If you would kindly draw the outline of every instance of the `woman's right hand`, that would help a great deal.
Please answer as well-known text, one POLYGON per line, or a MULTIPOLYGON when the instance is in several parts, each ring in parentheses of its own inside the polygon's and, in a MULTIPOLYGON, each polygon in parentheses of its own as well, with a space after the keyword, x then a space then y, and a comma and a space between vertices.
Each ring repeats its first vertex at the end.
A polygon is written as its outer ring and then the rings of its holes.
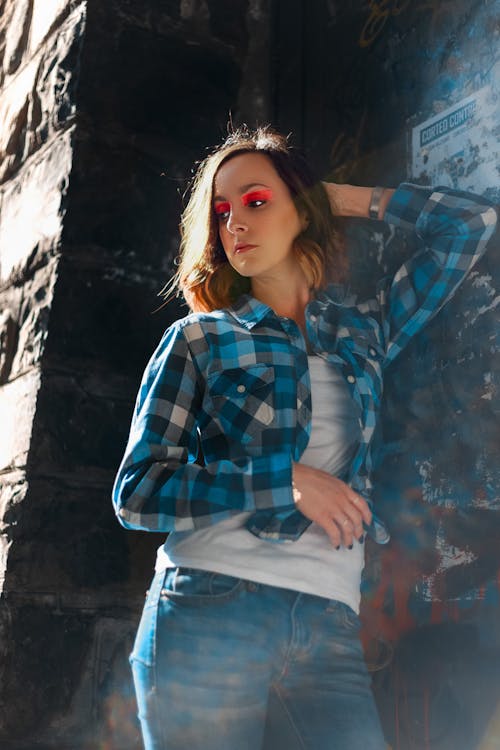
POLYGON ((349 487, 346 483, 324 471, 299 463, 293 463, 293 488, 294 500, 298 509, 302 514, 322 527, 328 535, 335 548, 339 548, 341 544, 347 547, 352 546, 354 540, 362 540, 364 535, 363 524, 370 525, 372 518, 372 514, 365 499, 349 487))

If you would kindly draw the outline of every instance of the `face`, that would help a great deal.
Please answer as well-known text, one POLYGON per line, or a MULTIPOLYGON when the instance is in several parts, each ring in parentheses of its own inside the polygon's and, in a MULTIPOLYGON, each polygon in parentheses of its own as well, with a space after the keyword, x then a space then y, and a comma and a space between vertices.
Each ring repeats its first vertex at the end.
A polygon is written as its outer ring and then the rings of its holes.
POLYGON ((294 241, 303 229, 303 223, 294 205, 289 189, 276 171, 272 162, 266 155, 258 153, 246 153, 235 156, 220 167, 214 180, 214 207, 217 217, 220 238, 228 260, 232 267, 242 275, 254 279, 273 279, 296 271, 298 265, 293 250, 294 241))

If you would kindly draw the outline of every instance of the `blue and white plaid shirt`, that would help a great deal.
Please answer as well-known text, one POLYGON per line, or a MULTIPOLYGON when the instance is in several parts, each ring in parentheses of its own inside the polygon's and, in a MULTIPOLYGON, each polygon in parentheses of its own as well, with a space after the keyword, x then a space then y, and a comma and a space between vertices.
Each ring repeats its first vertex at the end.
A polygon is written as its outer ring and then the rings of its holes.
MULTIPOLYGON (((113 488, 113 499, 120 522, 127 528, 166 532, 199 529, 243 511, 252 511, 247 528, 260 537, 276 541, 297 539, 310 523, 295 507, 292 495, 292 462, 299 461, 308 443, 311 421, 311 392, 305 340, 295 321, 277 316, 268 306, 247 295, 230 308, 206 313, 195 313, 175 322, 165 333, 144 374, 137 399, 128 444, 113 488)), ((370 502, 371 441, 381 403, 383 370, 448 300, 483 253, 497 223, 496 211, 481 197, 442 188, 433 190, 403 183, 393 195, 385 215, 385 221, 416 233, 421 246, 392 278, 380 282, 375 300, 359 303, 336 284, 317 294, 306 307, 306 326, 310 349, 340 368, 360 409, 361 440, 347 475, 342 478, 370 502)), ((375 517, 370 532, 381 544, 389 539, 385 524, 375 517)))

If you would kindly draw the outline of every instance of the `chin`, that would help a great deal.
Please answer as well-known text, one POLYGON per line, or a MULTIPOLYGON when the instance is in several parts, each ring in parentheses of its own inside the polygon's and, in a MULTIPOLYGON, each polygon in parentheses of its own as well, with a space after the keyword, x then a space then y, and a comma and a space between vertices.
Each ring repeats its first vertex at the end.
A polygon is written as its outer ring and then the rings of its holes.
POLYGON ((232 267, 234 271, 235 271, 241 276, 246 278, 250 278, 254 276, 255 272, 248 269, 244 268, 231 264, 232 267))

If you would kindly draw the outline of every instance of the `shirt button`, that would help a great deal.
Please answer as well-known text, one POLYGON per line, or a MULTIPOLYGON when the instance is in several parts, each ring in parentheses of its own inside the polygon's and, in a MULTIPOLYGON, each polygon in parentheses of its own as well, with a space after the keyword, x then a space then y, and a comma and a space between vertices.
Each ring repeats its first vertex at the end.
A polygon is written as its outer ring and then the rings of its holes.
POLYGON ((347 381, 352 384, 353 383, 355 382, 355 377, 351 374, 347 376, 347 381))
POLYGON ((244 385, 242 384, 241 384, 237 386, 237 391, 240 393, 244 393, 246 389, 244 385))
POLYGON ((372 357, 376 356, 376 350, 372 347, 369 348, 369 353, 372 357))
POLYGON ((315 315, 310 315, 310 320, 312 323, 316 323, 317 319, 317 316, 315 315))

